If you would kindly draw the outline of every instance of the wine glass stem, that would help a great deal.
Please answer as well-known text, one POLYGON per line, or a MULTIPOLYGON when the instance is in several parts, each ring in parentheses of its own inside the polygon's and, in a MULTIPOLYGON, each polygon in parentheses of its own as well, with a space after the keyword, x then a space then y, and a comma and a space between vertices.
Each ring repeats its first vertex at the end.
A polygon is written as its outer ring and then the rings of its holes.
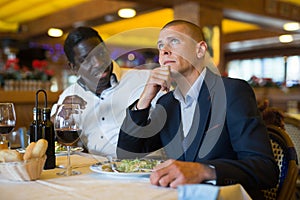
POLYGON ((70 157, 71 146, 67 146, 67 169, 66 170, 67 176, 71 176, 72 174, 71 160, 70 157))

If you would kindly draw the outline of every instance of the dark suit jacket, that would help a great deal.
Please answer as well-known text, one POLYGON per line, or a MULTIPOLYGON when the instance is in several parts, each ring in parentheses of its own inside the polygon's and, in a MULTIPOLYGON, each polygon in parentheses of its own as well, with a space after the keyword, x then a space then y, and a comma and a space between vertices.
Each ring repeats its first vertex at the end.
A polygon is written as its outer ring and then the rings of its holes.
POLYGON ((275 187, 278 179, 279 170, 274 159, 268 135, 257 108, 257 103, 252 89, 247 82, 241 80, 221 77, 207 69, 206 75, 198 98, 198 103, 192 124, 191 130, 186 138, 183 137, 182 131, 180 105, 171 92, 164 95, 157 101, 156 108, 150 113, 149 109, 133 111, 130 106, 120 132, 117 151, 118 157, 134 158, 144 156, 144 153, 151 152, 164 146, 164 148, 168 157, 179 160, 205 163, 215 166, 217 177, 216 185, 226 185, 240 183, 246 189, 253 199, 260 199, 260 190, 266 188, 275 187))

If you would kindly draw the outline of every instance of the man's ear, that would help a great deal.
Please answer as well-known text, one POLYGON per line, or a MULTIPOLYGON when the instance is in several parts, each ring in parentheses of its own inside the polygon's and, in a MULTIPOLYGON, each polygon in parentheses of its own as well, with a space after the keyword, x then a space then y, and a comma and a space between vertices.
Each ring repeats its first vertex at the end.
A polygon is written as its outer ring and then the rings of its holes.
POLYGON ((198 44, 197 42, 196 48, 197 58, 202 58, 204 56, 207 49, 207 45, 206 42, 202 41, 201 40, 198 44))

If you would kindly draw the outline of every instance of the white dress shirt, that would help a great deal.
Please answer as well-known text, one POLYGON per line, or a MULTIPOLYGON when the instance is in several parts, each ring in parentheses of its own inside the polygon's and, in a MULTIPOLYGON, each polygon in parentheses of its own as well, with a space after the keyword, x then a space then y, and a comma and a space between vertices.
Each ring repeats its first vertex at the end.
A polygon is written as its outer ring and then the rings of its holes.
MULTIPOLYGON (((116 150, 119 131, 126 113, 126 108, 139 98, 142 92, 146 82, 150 74, 150 70, 128 70, 121 78, 119 82, 116 80, 115 76, 112 76, 111 81, 111 87, 103 91, 100 96, 97 96, 93 93, 85 90, 77 83, 73 84, 63 91, 57 103, 53 106, 51 115, 53 115, 56 110, 57 104, 61 104, 66 97, 72 95, 79 95, 87 103, 82 115, 83 121, 83 130, 81 138, 82 142, 88 149, 90 153, 98 154, 102 155, 116 157, 116 150)), ((114 71, 118 66, 114 65, 114 71)))
POLYGON ((204 68, 204 69, 187 93, 185 97, 184 98, 177 86, 175 90, 174 91, 174 96, 180 103, 181 112, 181 116, 183 131, 184 137, 186 137, 192 125, 193 118, 198 100, 199 93, 206 73, 206 68, 204 68))
MULTIPOLYGON (((190 128, 191 128, 194 115, 197 103, 198 103, 198 98, 206 73, 206 68, 204 68, 204 69, 200 75, 187 93, 185 99, 177 87, 174 92, 174 97, 180 102, 181 112, 181 117, 184 137, 186 137, 189 132, 190 128)), ((210 181, 206 181, 206 183, 209 183, 214 185, 216 184, 216 180, 208 180, 210 181)), ((208 166, 211 168, 215 168, 214 166, 210 165, 208 166)))

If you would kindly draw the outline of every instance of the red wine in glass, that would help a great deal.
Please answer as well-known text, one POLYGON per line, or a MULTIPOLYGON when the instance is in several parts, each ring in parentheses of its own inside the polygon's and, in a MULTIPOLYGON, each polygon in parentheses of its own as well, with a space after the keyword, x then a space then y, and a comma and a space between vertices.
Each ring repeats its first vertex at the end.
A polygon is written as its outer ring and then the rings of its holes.
POLYGON ((6 134, 12 132, 10 131, 14 131, 12 130, 16 127, 14 126, 12 126, 0 124, 0 134, 6 134))
POLYGON ((0 143, 0 149, 10 148, 9 147, 9 142, 6 137, 12 132, 15 127, 16 121, 16 116, 15 112, 14 105, 13 103, 0 103, 0 134, 1 138, 0 143))
POLYGON ((56 129, 56 134, 58 142, 66 146, 71 146, 76 143, 79 139, 80 133, 81 135, 81 130, 79 129, 69 130, 71 129, 56 129))
POLYGON ((59 175, 68 176, 80 174, 81 173, 77 171, 73 171, 71 167, 70 156, 71 146, 75 144, 79 139, 82 131, 81 114, 82 112, 79 104, 63 104, 58 107, 54 122, 54 128, 58 142, 63 145, 67 146, 67 164, 66 171, 64 171, 57 174, 59 175))
POLYGON ((0 150, 3 149, 8 149, 10 145, 9 146, 9 142, 6 138, 6 135, 12 131, 13 131, 13 130, 15 126, 9 126, 0 124, 0 150))

